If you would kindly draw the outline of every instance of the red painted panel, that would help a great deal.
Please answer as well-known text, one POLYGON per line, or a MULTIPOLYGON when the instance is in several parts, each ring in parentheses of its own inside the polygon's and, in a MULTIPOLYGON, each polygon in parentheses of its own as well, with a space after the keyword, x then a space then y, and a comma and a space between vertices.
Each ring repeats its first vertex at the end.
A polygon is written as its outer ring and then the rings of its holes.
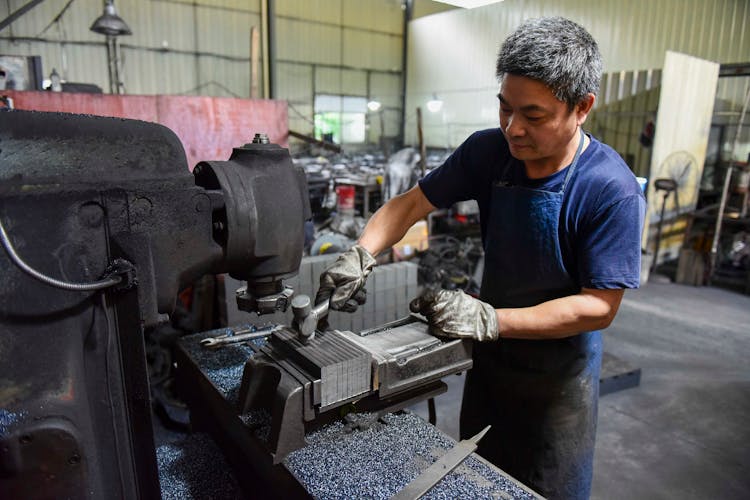
POLYGON ((190 169, 200 160, 227 160, 233 148, 251 141, 255 133, 265 132, 272 142, 287 147, 288 129, 287 105, 285 101, 194 96, 174 96, 168 95, 148 96, 16 91, 5 91, 4 94, 12 98, 17 109, 66 112, 137 119, 159 123, 173 130, 183 143, 190 169))
POLYGON ((286 146, 288 128, 287 121, 287 107, 284 101, 182 96, 166 96, 160 96, 157 102, 159 121, 174 131, 186 147, 186 152, 191 169, 199 160, 209 159, 220 160, 227 160, 233 147, 240 146, 251 141, 256 133, 266 133, 272 142, 286 146))
POLYGON ((14 99, 14 108, 28 110, 62 112, 137 119, 147 121, 158 122, 157 111, 155 96, 121 96, 102 94, 90 94, 32 91, 6 91, 2 93, 14 99))

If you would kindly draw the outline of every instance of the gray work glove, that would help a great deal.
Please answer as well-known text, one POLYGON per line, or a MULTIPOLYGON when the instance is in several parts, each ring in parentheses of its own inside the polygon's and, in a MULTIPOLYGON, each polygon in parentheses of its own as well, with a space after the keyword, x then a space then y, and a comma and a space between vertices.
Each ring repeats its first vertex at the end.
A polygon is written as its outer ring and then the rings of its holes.
POLYGON ((315 305, 330 299, 330 309, 348 312, 354 312, 360 304, 364 304, 366 297, 364 287, 366 279, 376 264, 375 258, 365 249, 359 245, 355 245, 338 257, 336 261, 323 272, 320 277, 320 286, 316 296, 315 305))
POLYGON ((499 335, 497 318, 495 310, 491 305, 474 298, 459 290, 427 289, 421 296, 413 300, 409 305, 412 312, 421 314, 426 317, 434 334, 455 338, 467 338, 482 341, 498 340, 499 335))

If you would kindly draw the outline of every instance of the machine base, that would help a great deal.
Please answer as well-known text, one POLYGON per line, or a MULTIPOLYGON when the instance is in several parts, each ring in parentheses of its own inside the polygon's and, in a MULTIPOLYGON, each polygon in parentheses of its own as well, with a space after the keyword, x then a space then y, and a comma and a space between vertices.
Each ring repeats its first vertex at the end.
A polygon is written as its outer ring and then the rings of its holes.
MULTIPOLYGON (((413 391, 405 391, 396 396, 381 398, 370 396, 356 402, 354 412, 342 417, 341 409, 352 410, 348 404, 317 416, 314 421, 304 423, 303 445, 275 464, 268 448, 271 426, 271 414, 258 409, 247 413, 239 413, 239 388, 246 359, 263 348, 264 342, 255 340, 246 345, 232 345, 217 351, 208 351, 198 346, 201 339, 222 332, 206 332, 185 337, 180 342, 176 354, 178 385, 190 409, 193 429, 210 434, 225 455, 246 497, 295 498, 305 497, 348 498, 390 498, 455 444, 453 440, 414 414, 397 410, 444 391, 446 386, 438 380, 426 384, 413 391)), ((433 492, 449 498, 467 497, 538 498, 533 492, 476 455, 472 455, 440 483, 433 492)))

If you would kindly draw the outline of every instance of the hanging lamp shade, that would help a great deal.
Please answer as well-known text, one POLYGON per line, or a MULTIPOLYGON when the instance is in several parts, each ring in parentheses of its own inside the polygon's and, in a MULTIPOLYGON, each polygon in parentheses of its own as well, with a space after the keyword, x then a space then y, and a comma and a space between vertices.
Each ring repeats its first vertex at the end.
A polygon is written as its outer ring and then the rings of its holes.
POLYGON ((91 26, 89 30, 103 35, 114 36, 131 35, 132 33, 130 29, 123 19, 117 15, 113 1, 106 1, 103 14, 96 19, 91 26))

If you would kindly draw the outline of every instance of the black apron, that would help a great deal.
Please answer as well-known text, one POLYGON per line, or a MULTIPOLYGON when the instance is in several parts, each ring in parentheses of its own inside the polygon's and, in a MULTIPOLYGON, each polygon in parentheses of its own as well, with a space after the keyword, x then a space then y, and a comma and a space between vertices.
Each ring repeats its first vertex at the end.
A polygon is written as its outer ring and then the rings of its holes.
MULTIPOLYGON (((461 412, 461 434, 463 439, 475 434, 489 423, 493 427, 479 444, 479 453, 505 471, 548 498, 589 498, 591 485, 601 357, 601 333, 595 331, 582 333, 565 339, 543 340, 501 339, 496 342, 474 344, 474 368, 468 372, 461 412)), ((582 129, 580 143, 559 193, 506 185, 503 181, 510 164, 506 165, 501 181, 494 184, 485 242, 485 266, 480 298, 496 307, 528 307, 553 299, 578 293, 580 289, 565 268, 560 247, 558 230, 564 191, 574 176, 584 141, 582 129)))

